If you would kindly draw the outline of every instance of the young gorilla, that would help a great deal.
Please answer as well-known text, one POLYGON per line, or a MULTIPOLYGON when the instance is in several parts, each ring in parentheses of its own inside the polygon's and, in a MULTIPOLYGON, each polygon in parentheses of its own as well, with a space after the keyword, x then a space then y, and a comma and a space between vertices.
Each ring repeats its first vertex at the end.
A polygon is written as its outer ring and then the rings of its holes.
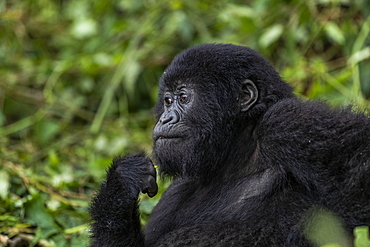
POLYGON ((232 45, 216 44, 206 44, 191 48, 178 55, 164 73, 161 79, 158 100, 155 110, 157 121, 153 135, 155 157, 159 164, 161 175, 173 177, 174 181, 164 194, 152 213, 150 220, 143 231, 140 226, 138 207, 138 196, 140 191, 152 197, 157 194, 156 172, 150 159, 143 154, 136 154, 114 160, 108 172, 107 179, 91 204, 92 228, 92 246, 315 246, 315 242, 310 242, 306 234, 312 212, 327 210, 341 219, 345 230, 350 237, 355 226, 370 225, 370 118, 364 114, 356 113, 351 109, 337 110, 319 102, 302 101, 293 96, 291 87, 286 84, 264 58, 250 48, 232 45))

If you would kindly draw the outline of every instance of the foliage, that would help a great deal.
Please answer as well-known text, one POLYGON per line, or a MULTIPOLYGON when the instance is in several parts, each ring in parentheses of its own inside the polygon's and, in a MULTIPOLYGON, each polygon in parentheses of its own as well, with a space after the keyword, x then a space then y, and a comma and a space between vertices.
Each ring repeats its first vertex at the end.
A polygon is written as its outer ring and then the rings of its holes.
POLYGON ((354 235, 355 239, 347 234, 342 221, 336 215, 329 211, 323 208, 310 209, 308 214, 306 215, 304 233, 307 238, 313 243, 317 246, 326 247, 344 247, 353 245, 352 240, 355 247, 370 247, 369 228, 365 226, 361 226, 354 229, 354 235))
MULTIPOLYGON (((98 187, 113 156, 142 151, 150 152, 153 121, 151 110, 156 98, 158 77, 176 53, 189 46, 207 42, 233 43, 250 46, 265 55, 288 82, 297 87, 297 94, 305 98, 329 98, 333 104, 343 104, 354 103, 369 109, 370 86, 369 79, 370 45, 369 38, 370 26, 369 9, 364 1, 332 0, 291 1, 251 0, 190 1, 182 0, 114 0, 110 1, 88 0, 5 0, 0 2, 0 162, 0 247, 12 242, 19 247, 23 241, 30 242, 32 246, 76 246, 87 245, 88 224, 87 207, 92 194, 98 187)), ((142 195, 143 224, 158 198, 149 200, 142 195)), ((169 182, 161 182, 161 193, 169 182)))
POLYGON ((368 227, 363 226, 361 227, 357 227, 354 231, 355 239, 354 243, 356 247, 370 247, 369 229, 368 227))

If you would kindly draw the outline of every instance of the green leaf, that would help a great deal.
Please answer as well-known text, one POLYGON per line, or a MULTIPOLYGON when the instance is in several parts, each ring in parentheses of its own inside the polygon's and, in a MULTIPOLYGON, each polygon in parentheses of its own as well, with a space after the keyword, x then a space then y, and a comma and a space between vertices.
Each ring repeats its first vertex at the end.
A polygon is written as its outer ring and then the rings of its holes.
POLYGON ((370 229, 366 226, 362 226, 360 227, 356 227, 354 230, 355 239, 354 244, 355 242, 355 247, 370 247, 369 230, 370 229))
POLYGON ((95 20, 91 19, 78 19, 75 24, 72 26, 71 33, 75 38, 79 38, 80 39, 89 37, 95 35, 97 32, 97 25, 95 20))
POLYGON ((33 194, 31 199, 25 203, 25 217, 28 222, 32 224, 40 226, 41 228, 48 229, 53 229, 52 233, 56 233, 59 229, 58 225, 54 222, 54 219, 52 215, 46 210, 45 205, 45 201, 44 197, 40 194, 33 194))
POLYGON ((353 66, 360 62, 365 60, 369 58, 370 58, 370 46, 368 47, 366 47, 363 49, 354 53, 348 60, 348 64, 352 65, 353 66))
POLYGON ((60 128, 58 123, 56 121, 50 120, 45 120, 37 123, 34 127, 35 131, 35 135, 40 144, 45 144, 55 136, 58 132, 60 128))
POLYGON ((318 208, 311 211, 306 220, 306 225, 304 231, 305 236, 313 243, 317 246, 324 246, 328 247, 341 246, 350 246, 351 238, 347 235, 341 219, 330 211, 322 208, 318 208))
POLYGON ((263 48, 266 48, 275 42, 280 38, 282 34, 284 29, 283 25, 279 24, 276 24, 269 28, 260 36, 258 44, 263 48))
POLYGON ((324 27, 324 29, 327 35, 333 40, 337 43, 340 44, 344 44, 345 40, 345 38, 341 30, 336 23, 332 22, 328 22, 324 27))
POLYGON ((9 175, 5 170, 0 170, 0 196, 3 200, 4 199, 8 196, 10 186, 10 182, 9 175))

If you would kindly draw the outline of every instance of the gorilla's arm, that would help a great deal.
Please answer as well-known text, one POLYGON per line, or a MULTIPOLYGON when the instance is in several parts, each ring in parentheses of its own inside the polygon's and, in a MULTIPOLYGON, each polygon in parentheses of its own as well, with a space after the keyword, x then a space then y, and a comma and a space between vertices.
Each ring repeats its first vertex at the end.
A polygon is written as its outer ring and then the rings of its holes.
POLYGON ((138 196, 140 191, 152 197, 157 193, 157 185, 155 181, 156 172, 151 161, 141 153, 121 158, 115 159, 107 174, 107 180, 102 186, 99 192, 94 198, 90 209, 90 213, 92 217, 92 241, 91 246, 144 246, 144 237, 141 230, 138 207, 138 196))

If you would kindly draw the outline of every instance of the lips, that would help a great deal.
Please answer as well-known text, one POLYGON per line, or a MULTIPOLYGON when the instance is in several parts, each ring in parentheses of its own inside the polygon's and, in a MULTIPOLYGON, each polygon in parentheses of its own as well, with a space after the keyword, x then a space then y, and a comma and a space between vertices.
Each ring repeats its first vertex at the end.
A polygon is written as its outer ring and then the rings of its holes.
POLYGON ((165 139, 177 139, 181 137, 175 137, 163 136, 160 136, 154 140, 165 139))
POLYGON ((182 138, 181 136, 169 135, 157 134, 159 135, 154 135, 153 137, 154 141, 161 140, 177 139, 182 138))

